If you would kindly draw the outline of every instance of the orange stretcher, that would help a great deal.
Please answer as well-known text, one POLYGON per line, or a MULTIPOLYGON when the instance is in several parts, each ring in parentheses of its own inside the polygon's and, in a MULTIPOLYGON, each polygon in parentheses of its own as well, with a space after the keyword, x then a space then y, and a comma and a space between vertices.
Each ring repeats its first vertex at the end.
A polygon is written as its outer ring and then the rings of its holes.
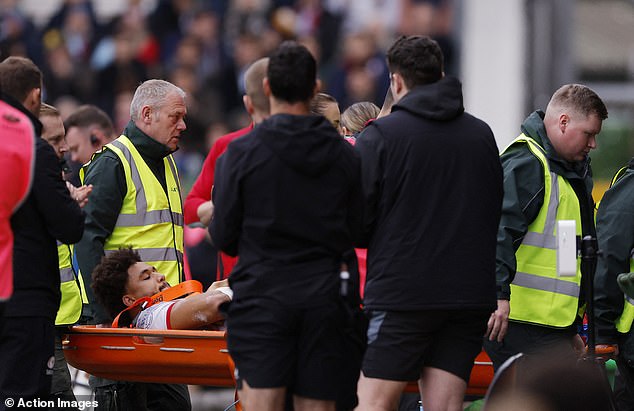
MULTIPOLYGON (((74 367, 96 376, 116 380, 165 383, 179 383, 225 387, 235 387, 232 373, 233 365, 227 351, 224 331, 186 330, 151 330, 128 328, 97 328, 93 326, 73 326, 63 340, 63 349, 68 363, 74 367)), ((494 374, 492 364, 486 353, 481 352, 475 360, 467 390, 469 396, 484 396, 494 374)), ((418 392, 417 382, 412 382, 406 388, 406 392, 418 392)))

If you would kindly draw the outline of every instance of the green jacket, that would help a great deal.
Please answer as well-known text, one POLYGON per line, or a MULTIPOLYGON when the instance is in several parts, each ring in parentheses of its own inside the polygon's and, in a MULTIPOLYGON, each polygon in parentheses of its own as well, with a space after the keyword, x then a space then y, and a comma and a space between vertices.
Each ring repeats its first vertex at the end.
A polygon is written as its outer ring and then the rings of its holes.
MULTIPOLYGON (((516 145, 505 151, 501 158, 504 175, 504 197, 502 213, 497 239, 496 261, 497 291, 498 299, 510 299, 510 284, 514 278, 516 270, 516 253, 530 224, 537 216, 544 202, 544 181, 542 165, 526 145, 516 145)), ((536 111, 528 116, 521 127, 522 132, 533 139, 545 149, 551 171, 565 178, 570 183, 579 199, 581 209, 582 235, 595 235, 593 212, 594 204, 591 195, 592 185, 590 161, 571 163, 565 161, 558 156, 547 137, 543 122, 544 112, 536 111)), ((584 299, 582 288, 580 305, 584 299)))
MULTIPOLYGON (((83 236, 80 242, 76 244, 75 251, 79 268, 84 278, 89 306, 84 307, 84 315, 97 323, 106 322, 110 320, 104 309, 99 305, 94 303, 95 299, 91 286, 91 273, 104 254, 104 246, 106 239, 113 231, 127 191, 126 180, 123 167, 117 155, 109 150, 101 150, 94 155, 90 163, 85 166, 85 172, 84 185, 92 184, 93 188, 89 201, 84 208, 86 215, 86 222, 83 236)), ((130 139, 161 184, 167 194, 163 158, 170 154, 169 148, 148 136, 130 122, 123 133, 130 139)))
POLYGON ((600 204, 597 214, 597 238, 599 247, 602 252, 598 260, 594 283, 596 342, 600 344, 619 344, 621 355, 630 360, 634 358, 634 340, 631 329, 627 334, 621 334, 617 332, 614 323, 624 309, 624 295, 618 286, 616 279, 619 273, 630 272, 630 264, 631 252, 634 247, 634 158, 630 161, 628 170, 605 194, 600 204))

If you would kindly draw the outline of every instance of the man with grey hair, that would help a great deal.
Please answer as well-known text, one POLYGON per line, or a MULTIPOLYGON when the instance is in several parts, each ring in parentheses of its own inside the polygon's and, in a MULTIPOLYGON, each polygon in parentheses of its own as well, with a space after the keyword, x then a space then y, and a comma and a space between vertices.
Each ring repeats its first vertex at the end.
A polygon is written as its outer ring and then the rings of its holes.
MULTIPOLYGON (((185 93, 178 87, 166 81, 153 79, 146 81, 136 89, 130 108, 131 120, 121 135, 94 155, 91 162, 84 167, 84 184, 93 186, 91 199, 84 209, 86 216, 86 226, 82 239, 76 246, 75 250, 80 271, 89 283, 92 271, 104 255, 124 247, 131 247, 139 253, 142 259, 164 274, 170 284, 178 284, 183 278, 183 224, 181 191, 174 159, 171 154, 177 150, 181 133, 187 128, 184 119, 186 114, 185 93)), ((144 384, 149 409, 185 409, 190 407, 187 386, 144 384), (151 407, 151 401, 159 401, 158 408, 151 407)), ((86 293, 90 304, 84 308, 84 315, 91 323, 108 323, 111 319, 103 308, 96 304, 90 284, 86 284, 86 293)), ((128 390, 130 385, 120 388, 128 390)), ((108 389, 118 390, 116 386, 108 389)))
MULTIPOLYGON (((91 162, 84 169, 85 173, 84 184, 93 184, 92 200, 85 210, 87 214, 87 226, 82 240, 77 246, 77 256, 80 269, 88 277, 103 255, 110 250, 116 250, 123 246, 131 246, 141 254, 142 258, 164 273, 171 284, 180 282, 182 274, 182 210, 179 186, 175 163, 171 155, 177 148, 181 133, 186 129, 184 118, 186 114, 185 93, 179 88, 164 80, 148 80, 138 87, 133 98, 130 110, 131 120, 122 135, 95 154, 91 162), (146 195, 137 195, 142 190, 146 195)), ((105 321, 109 319, 100 317, 94 319, 105 321)))

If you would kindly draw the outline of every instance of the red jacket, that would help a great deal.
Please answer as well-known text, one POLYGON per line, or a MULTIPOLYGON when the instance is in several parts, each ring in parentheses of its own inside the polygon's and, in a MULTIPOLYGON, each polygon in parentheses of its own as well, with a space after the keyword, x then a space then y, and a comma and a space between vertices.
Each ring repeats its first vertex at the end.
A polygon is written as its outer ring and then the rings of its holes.
MULTIPOLYGON (((253 128, 253 123, 249 126, 225 135, 219 138, 213 145, 203 164, 200 174, 193 185, 191 190, 187 196, 184 205, 184 216, 185 224, 190 224, 199 222, 199 218, 197 212, 199 206, 203 203, 211 199, 211 192, 214 181, 215 166, 217 160, 225 151, 230 142, 250 132, 253 128)), ((237 262, 237 257, 232 257, 225 254, 226 253, 219 252, 217 279, 227 278, 229 274, 237 262)))
POLYGON ((0 100, 0 125, 3 137, 3 147, 0 151, 0 161, 5 169, 11 172, 0 173, 0 219, 0 301, 6 300, 11 296, 13 289, 13 267, 12 263, 13 247, 13 235, 10 224, 10 217, 26 197, 30 189, 33 172, 35 154, 34 133, 30 120, 22 113, 4 102, 0 100))

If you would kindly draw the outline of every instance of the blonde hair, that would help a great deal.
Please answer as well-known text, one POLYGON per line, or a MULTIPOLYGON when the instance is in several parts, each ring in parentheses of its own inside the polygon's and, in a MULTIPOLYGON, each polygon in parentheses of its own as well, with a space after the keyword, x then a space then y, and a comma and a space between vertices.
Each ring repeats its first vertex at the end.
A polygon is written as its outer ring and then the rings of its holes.
POLYGON ((364 128, 368 121, 377 118, 380 111, 379 107, 371 102, 364 101, 356 103, 347 108, 341 115, 341 127, 346 129, 347 132, 351 134, 355 134, 359 132, 364 128))
POLYGON ((44 103, 42 103, 39 112, 38 117, 50 116, 57 117, 61 116, 61 115, 58 109, 51 105, 44 103))

